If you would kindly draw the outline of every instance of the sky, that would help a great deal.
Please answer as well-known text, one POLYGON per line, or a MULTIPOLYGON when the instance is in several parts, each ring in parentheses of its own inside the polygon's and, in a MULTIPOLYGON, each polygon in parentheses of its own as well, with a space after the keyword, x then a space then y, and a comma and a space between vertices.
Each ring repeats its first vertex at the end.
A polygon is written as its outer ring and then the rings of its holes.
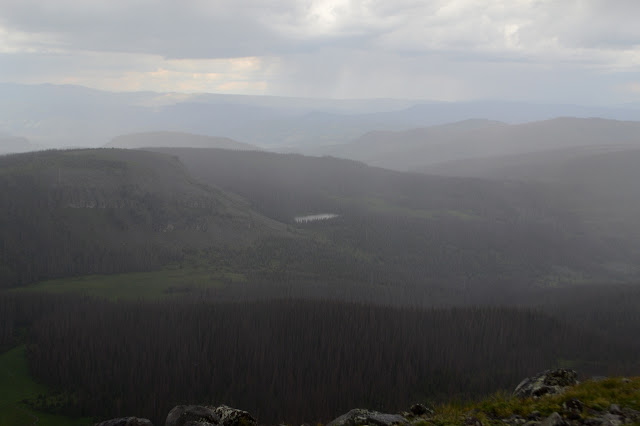
POLYGON ((494 99, 519 101, 611 105, 640 101, 640 0, 631 0, 170 0, 0 0, 0 82, 72 84, 112 91, 202 92, 330 98, 394 98, 457 101, 494 99))

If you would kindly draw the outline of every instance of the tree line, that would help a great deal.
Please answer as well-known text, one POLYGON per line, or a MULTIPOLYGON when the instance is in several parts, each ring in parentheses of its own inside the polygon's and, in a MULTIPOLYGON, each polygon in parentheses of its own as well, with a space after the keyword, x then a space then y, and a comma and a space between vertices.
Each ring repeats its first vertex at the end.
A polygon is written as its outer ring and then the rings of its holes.
POLYGON ((160 424, 172 406, 182 403, 230 404, 250 411, 263 423, 327 421, 352 407, 366 407, 391 411, 405 409, 412 403, 454 398, 471 398, 501 389, 511 389, 524 377, 538 371, 568 363, 586 374, 603 374, 640 372, 634 350, 620 341, 612 341, 536 310, 497 307, 421 308, 397 308, 332 301, 285 300, 266 302, 221 303, 195 299, 149 302, 113 303, 70 296, 1 296, 2 341, 9 344, 21 327, 29 326, 27 358, 33 375, 40 381, 69 395, 67 413, 100 417, 135 415, 147 417, 160 424))

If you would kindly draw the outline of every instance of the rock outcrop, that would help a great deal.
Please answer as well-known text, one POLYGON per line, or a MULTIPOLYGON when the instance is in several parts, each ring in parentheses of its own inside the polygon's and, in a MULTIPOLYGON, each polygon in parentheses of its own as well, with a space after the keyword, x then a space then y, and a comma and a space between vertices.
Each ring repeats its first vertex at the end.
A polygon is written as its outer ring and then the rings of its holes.
POLYGON ((514 392, 514 396, 525 398, 530 397, 537 398, 543 395, 550 394, 558 394, 563 392, 566 387, 573 386, 578 384, 576 371, 565 369, 557 369, 555 370, 547 370, 532 377, 523 380, 516 388, 514 392))
MULTIPOLYGON (((565 394, 565 389, 578 384, 576 371, 560 369, 549 370, 524 380, 517 386, 514 392, 516 399, 507 398, 504 403, 518 403, 517 397, 532 397, 537 401, 528 401, 521 407, 512 408, 510 417, 506 418, 497 417, 496 411, 486 407, 482 409, 476 408, 450 415, 421 404, 414 404, 408 410, 398 414, 391 414, 363 409, 354 409, 334 419, 326 426, 424 426, 442 424, 477 426, 499 424, 513 426, 582 426, 640 424, 640 412, 635 401, 630 405, 619 405, 612 401, 608 405, 586 403, 592 395, 581 401, 574 396, 583 394, 585 388, 590 392, 598 381, 586 381, 583 388, 565 394), (521 412, 523 406, 529 406, 530 412, 521 412), (557 411, 550 413, 550 407, 557 411)), ((178 405, 171 410, 166 419, 165 426, 257 426, 257 421, 248 412, 223 405, 218 406, 178 405)), ((619 386, 621 392, 640 392, 639 379, 601 379, 608 380, 605 384, 607 392, 614 386, 619 386)), ((94 426, 153 426, 149 420, 135 417, 125 417, 98 423, 94 426)))
POLYGON ((144 418, 130 417, 126 417, 124 418, 118 418, 105 421, 95 424, 95 426, 153 426, 150 420, 144 418))
POLYGON ((408 423, 406 418, 397 414, 388 414, 362 409, 354 409, 327 424, 327 426, 361 426, 368 425, 387 426, 404 424, 408 423))
POLYGON ((212 408, 195 405, 180 405, 173 408, 168 415, 165 422, 165 426, 217 426, 221 420, 212 408))
POLYGON ((221 405, 214 409, 213 410, 215 414, 219 417, 219 426, 257 426, 257 421, 246 411, 241 410, 229 407, 225 405, 221 405))
POLYGON ((562 426, 566 425, 566 423, 562 417, 556 412, 554 412, 543 421, 539 424, 542 426, 562 426))
POLYGON ((434 410, 422 404, 417 403, 417 404, 412 405, 409 410, 409 414, 412 416, 422 416, 429 415, 434 413, 434 410))

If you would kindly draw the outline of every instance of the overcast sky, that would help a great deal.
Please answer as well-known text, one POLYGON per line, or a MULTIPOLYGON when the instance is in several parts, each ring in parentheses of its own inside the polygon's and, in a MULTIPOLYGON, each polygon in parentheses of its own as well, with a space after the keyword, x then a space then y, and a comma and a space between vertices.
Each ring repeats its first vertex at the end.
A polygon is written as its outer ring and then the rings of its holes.
POLYGON ((107 90, 125 91, 140 90, 282 95, 308 97, 357 98, 383 97, 446 100, 498 99, 593 104, 611 104, 640 101, 640 0, 623 0, 271 0, 0 0, 0 82, 77 84, 107 90))

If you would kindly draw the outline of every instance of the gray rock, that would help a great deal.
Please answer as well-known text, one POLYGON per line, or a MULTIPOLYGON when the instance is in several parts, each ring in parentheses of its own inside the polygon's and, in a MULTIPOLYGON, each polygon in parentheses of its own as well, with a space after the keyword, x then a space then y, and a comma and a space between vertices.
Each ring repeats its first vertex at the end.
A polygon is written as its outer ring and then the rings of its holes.
POLYGON ((407 423, 407 419, 397 414, 386 414, 363 409, 354 409, 327 424, 327 426, 359 426, 368 425, 387 426, 407 423))
POLYGON ((602 417, 602 421, 601 426, 620 426, 624 424, 625 424, 624 418, 620 416, 619 416, 606 415, 602 417))
POLYGON ((544 420, 541 424, 541 426, 562 426, 566 425, 566 423, 560 415, 556 412, 554 412, 544 420))
POLYGON ((182 426, 216 426, 216 424, 215 423, 211 423, 205 420, 200 420, 196 421, 188 421, 182 426))
POLYGON ((173 408, 168 415, 165 422, 165 426, 194 426, 217 425, 219 422, 219 417, 211 408, 202 406, 193 405, 183 406, 185 405, 180 405, 173 408))
POLYGON ((541 414, 539 411, 532 411, 527 417, 528 420, 533 421, 538 421, 542 419, 541 414))
POLYGON ((465 418, 463 425, 466 426, 483 426, 482 422, 478 419, 475 417, 469 417, 465 418))
POLYGON ((560 369, 555 370, 548 370, 526 379, 521 382, 516 388, 514 392, 515 396, 524 398, 529 397, 537 398, 546 394, 558 394, 563 392, 566 387, 578 384, 577 378, 577 374, 574 370, 560 369))
POLYGON ((526 421, 522 416, 515 414, 510 417, 502 420, 505 424, 506 423, 510 425, 523 425, 527 422, 526 421))
POLYGON ((562 404, 564 414, 568 419, 573 420, 577 420, 582 418, 582 411, 584 407, 583 403, 577 399, 573 398, 566 401, 562 404))
POLYGON ((621 409, 621 411, 627 420, 628 419, 635 423, 640 423, 640 412, 627 407, 625 407, 621 409))
POLYGON ((612 414, 617 415, 621 415, 623 414, 621 409, 619 405, 615 404, 611 404, 609 408, 609 412, 612 414))
POLYGON ((425 405, 421 404, 418 403, 411 406, 409 410, 411 415, 418 416, 430 415, 434 414, 434 411, 430 408, 426 407, 425 405))
POLYGON ((225 405, 222 405, 213 409, 214 413, 219 417, 219 424, 222 426, 257 426, 257 421, 246 411, 241 410, 229 407, 225 405))
POLYGON ((150 420, 144 418, 130 417, 126 417, 124 418, 118 418, 105 421, 96 424, 93 426, 153 426, 150 420))
POLYGON ((601 425, 606 426, 618 426, 624 424, 624 420, 622 416, 616 415, 609 413, 607 413, 601 417, 601 425))

